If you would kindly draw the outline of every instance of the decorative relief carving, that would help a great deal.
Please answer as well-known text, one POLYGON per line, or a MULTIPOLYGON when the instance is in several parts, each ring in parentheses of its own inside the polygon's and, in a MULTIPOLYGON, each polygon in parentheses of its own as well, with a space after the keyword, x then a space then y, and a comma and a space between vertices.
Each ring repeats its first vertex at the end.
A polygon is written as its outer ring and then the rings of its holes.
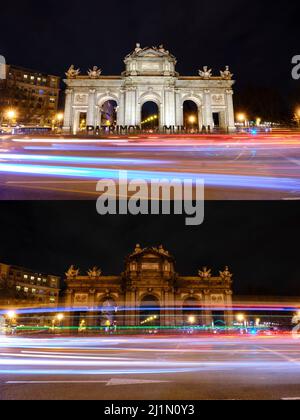
POLYGON ((220 94, 215 94, 213 95, 212 96, 212 101, 213 105, 223 105, 225 104, 225 100, 224 95, 220 94))
POLYGON ((74 299, 75 306, 76 305, 88 305, 89 297, 90 296, 86 293, 76 293, 74 299))
POLYGON ((87 105, 88 101, 88 95, 86 94, 81 94, 79 93, 75 95, 75 104, 82 105, 87 105))
POLYGON ((224 295, 218 294, 212 294, 211 297, 211 303, 213 304, 220 305, 224 304, 224 295))

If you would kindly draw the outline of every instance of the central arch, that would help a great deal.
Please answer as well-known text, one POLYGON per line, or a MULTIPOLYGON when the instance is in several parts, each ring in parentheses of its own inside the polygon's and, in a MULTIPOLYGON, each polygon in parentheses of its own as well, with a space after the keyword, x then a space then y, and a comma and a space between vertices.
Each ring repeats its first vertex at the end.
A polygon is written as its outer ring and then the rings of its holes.
POLYGON ((151 100, 144 102, 142 106, 141 107, 141 126, 144 131, 153 132, 155 132, 159 130, 160 124, 160 110, 159 106, 156 101, 152 101, 151 100))
POLYGON ((143 326, 147 327, 156 326, 160 326, 160 304, 159 299, 155 296, 150 294, 143 297, 140 304, 140 325, 143 326))
POLYGON ((182 306, 183 312, 183 319, 184 325, 197 326, 199 326, 203 324, 202 309, 202 305, 201 305, 199 300, 195 297, 188 297, 183 303, 183 308, 182 306))
POLYGON ((186 98, 183 103, 183 118, 184 126, 186 130, 192 133, 194 133, 199 132, 202 127, 201 110, 201 106, 199 102, 192 99, 186 98))

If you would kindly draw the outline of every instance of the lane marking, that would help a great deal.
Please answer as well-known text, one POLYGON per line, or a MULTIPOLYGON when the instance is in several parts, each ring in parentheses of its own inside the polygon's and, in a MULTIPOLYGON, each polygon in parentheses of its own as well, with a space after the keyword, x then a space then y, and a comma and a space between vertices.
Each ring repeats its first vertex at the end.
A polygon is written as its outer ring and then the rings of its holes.
POLYGON ((161 384, 170 383, 170 381, 150 380, 128 379, 121 379, 115 378, 117 379, 112 379, 104 381, 94 381, 90 380, 84 381, 31 381, 7 381, 6 384, 9 385, 41 385, 56 384, 54 385, 61 384, 106 384, 106 386, 117 386, 136 385, 157 384, 161 384))

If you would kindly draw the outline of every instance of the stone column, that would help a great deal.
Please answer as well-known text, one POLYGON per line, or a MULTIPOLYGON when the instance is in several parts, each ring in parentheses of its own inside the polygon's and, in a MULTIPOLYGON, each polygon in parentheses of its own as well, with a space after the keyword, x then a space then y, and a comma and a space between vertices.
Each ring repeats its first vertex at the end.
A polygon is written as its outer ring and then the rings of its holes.
POLYGON ((183 106, 181 103, 181 99, 180 90, 177 89, 176 92, 176 125, 179 126, 183 126, 184 123, 183 118, 183 106))
POLYGON ((176 125, 175 108, 175 97, 174 90, 171 88, 165 90, 165 125, 169 127, 170 126, 174 126, 176 125))
MULTIPOLYGON (((95 302, 96 290, 95 289, 90 289, 89 292, 89 309, 93 308, 93 310, 95 306, 95 302)), ((88 318, 87 325, 89 327, 95 327, 97 319, 96 321, 95 313, 93 312, 91 312, 90 315, 94 315, 94 317, 88 318)))
POLYGON ((120 93, 120 100, 118 109, 117 114, 117 125, 120 126, 124 126, 125 124, 125 90, 121 90, 120 93))
POLYGON ((233 95, 234 93, 232 89, 226 91, 226 95, 227 113, 227 117, 228 127, 230 131, 234 131, 236 129, 235 126, 235 119, 233 101, 233 95))
POLYGON ((204 317, 206 326, 211 326, 213 320, 211 308, 211 294, 209 290, 205 290, 204 293, 205 313, 204 317))
POLYGON ((94 89, 90 89, 89 94, 88 106, 87 117, 87 126, 95 126, 95 96, 96 90, 94 89))
POLYGON ((128 311, 125 311, 125 325, 128 326, 134 327, 138 325, 137 322, 137 314, 135 310, 132 308, 136 308, 137 304, 136 299, 136 289, 134 288, 130 288, 126 293, 125 303, 125 307, 129 309, 128 311))
MULTIPOLYGON (((72 308, 73 304, 73 294, 74 294, 73 290, 69 289, 66 291, 65 306, 66 310, 72 308)), ((64 325, 64 327, 69 329, 70 332, 72 332, 71 328, 73 323, 73 313, 71 312, 65 312, 64 325)))
POLYGON ((64 119, 64 123, 63 130, 68 132, 71 131, 73 124, 73 111, 72 107, 73 103, 73 90, 71 89, 67 89, 65 92, 65 106, 64 119))
POLYGON ((133 87, 131 87, 126 90, 125 107, 125 125, 130 126, 135 126, 136 124, 136 89, 133 87))
POLYGON ((210 126, 211 130, 212 129, 214 125, 213 122, 212 110, 211 101, 211 95, 210 90, 205 90, 204 93, 204 102, 203 119, 203 123, 206 127, 210 126))
POLYGON ((226 322, 228 327, 232 327, 234 322, 234 315, 232 309, 232 295, 233 295, 232 291, 227 291, 225 297, 226 295, 226 307, 228 308, 226 322))

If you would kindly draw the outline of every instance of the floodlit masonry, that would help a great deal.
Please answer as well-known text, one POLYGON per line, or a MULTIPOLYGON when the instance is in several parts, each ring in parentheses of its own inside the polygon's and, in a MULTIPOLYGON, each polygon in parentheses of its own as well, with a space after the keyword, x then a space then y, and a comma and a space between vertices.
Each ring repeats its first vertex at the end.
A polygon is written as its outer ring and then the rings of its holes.
POLYGON ((73 266, 67 271, 65 281, 66 285, 65 300, 66 311, 71 310, 66 316, 67 324, 75 328, 88 327, 122 326, 135 327, 147 327, 156 326, 160 327, 205 326, 229 326, 233 324, 232 301, 232 274, 227 267, 214 277, 212 271, 205 266, 195 277, 181 276, 176 272, 174 257, 162 246, 143 248, 138 244, 133 253, 126 258, 125 269, 123 273, 117 276, 105 276, 98 267, 94 267, 84 276, 73 266))
POLYGON ((197 131, 213 129, 217 125, 220 129, 235 130, 233 98, 233 88, 234 82, 228 66, 217 77, 213 76, 212 70, 205 66, 196 76, 180 76, 176 69, 177 59, 163 47, 142 48, 138 43, 135 50, 125 57, 125 71, 119 76, 102 76, 102 70, 95 66, 84 75, 72 65, 67 73, 66 86, 67 84, 64 120, 64 131, 76 134, 82 130, 94 132, 103 128, 120 132, 137 131, 143 129, 143 107, 148 103, 153 103, 157 111, 149 125, 149 129, 156 127, 157 131, 179 132, 186 128, 193 129, 197 131), (184 108, 187 103, 194 106, 192 114, 188 115, 184 114, 184 108))

